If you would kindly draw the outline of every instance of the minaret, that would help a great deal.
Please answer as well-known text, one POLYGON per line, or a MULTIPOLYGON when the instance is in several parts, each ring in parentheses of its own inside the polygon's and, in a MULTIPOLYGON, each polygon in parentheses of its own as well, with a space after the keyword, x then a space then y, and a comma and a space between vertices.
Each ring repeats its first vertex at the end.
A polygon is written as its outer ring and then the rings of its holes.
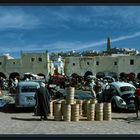
POLYGON ((47 50, 46 50, 45 54, 46 52, 46 57, 47 69, 47 75, 46 73, 47 77, 51 71, 51 64, 49 54, 47 50))
POLYGON ((107 51, 109 52, 111 48, 110 42, 110 38, 108 34, 107 41, 107 51))

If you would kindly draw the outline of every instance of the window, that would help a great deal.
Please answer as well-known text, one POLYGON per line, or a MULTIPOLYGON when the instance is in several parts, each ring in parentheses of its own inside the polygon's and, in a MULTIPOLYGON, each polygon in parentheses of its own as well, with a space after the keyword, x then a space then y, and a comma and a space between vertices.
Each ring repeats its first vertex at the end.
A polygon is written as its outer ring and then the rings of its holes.
POLYGON ((42 57, 41 59, 39 56, 38 61, 42 62, 42 57))
POLYGON ((0 62, 0 65, 2 65, 2 62, 0 62))
POLYGON ((130 65, 134 65, 134 60, 132 58, 130 61, 130 65))
POLYGON ((117 65, 117 62, 115 60, 114 65, 117 65))
POLYGON ((73 66, 75 66, 75 63, 73 63, 73 66))
POLYGON ((88 61, 87 64, 88 65, 90 65, 88 61))
POLYGON ((96 65, 99 65, 99 61, 96 61, 96 65))
POLYGON ((127 86, 124 86, 120 87, 120 89, 121 92, 130 91, 135 91, 133 87, 127 86))
POLYGON ((32 63, 35 59, 36 58, 31 58, 32 63))
POLYGON ((36 92, 37 88, 35 87, 27 86, 25 86, 21 88, 21 92, 26 92, 27 93, 32 92, 36 92))

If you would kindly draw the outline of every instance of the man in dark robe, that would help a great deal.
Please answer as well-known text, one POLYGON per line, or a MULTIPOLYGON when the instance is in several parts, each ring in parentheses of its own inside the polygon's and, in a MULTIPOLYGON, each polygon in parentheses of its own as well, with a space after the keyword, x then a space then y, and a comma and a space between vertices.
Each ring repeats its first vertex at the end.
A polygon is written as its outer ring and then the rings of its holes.
POLYGON ((47 117, 50 112, 50 95, 47 89, 48 88, 46 88, 44 83, 41 83, 40 88, 37 89, 35 96, 36 101, 35 110, 35 114, 36 116, 40 116, 40 119, 43 120, 47 120, 47 117))

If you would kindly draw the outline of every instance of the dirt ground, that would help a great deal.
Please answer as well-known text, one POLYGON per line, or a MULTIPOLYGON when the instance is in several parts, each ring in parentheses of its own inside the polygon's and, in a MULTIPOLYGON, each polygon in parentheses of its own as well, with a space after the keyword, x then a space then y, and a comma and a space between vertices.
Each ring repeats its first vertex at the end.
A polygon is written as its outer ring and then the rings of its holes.
POLYGON ((40 121, 40 117, 34 116, 33 110, 35 110, 33 108, 27 109, 22 109, 18 110, 16 109, 14 104, 10 104, 5 107, 6 108, 0 109, 0 134, 49 134, 53 135, 60 134, 107 134, 140 134, 140 119, 136 119, 136 114, 133 112, 123 112, 112 113, 112 120, 108 121, 102 120, 104 121, 88 121, 86 117, 81 117, 79 121, 77 122, 72 122, 74 121, 69 122, 61 121, 56 121, 55 122, 54 117, 48 117, 48 121, 40 121))

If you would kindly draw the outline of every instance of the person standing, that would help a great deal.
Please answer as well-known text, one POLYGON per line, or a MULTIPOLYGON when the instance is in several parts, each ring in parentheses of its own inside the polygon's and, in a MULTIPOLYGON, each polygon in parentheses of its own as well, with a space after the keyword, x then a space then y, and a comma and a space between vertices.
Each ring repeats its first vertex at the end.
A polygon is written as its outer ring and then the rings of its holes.
POLYGON ((16 88, 18 84, 18 80, 15 76, 14 81, 14 87, 16 88))
POLYGON ((3 94, 1 87, 0 88, 0 97, 4 95, 3 94))
POLYGON ((100 84, 99 80, 96 81, 95 89, 96 97, 98 101, 98 103, 104 102, 103 101, 102 89, 101 82, 100 84))
POLYGON ((35 110, 35 116, 40 116, 40 119, 43 120, 47 120, 47 117, 50 112, 50 95, 47 89, 48 88, 46 88, 44 83, 41 83, 40 88, 37 89, 35 96, 36 101, 35 110))
POLYGON ((0 77, 0 88, 3 89, 4 85, 4 81, 3 77, 0 77))
POLYGON ((96 98, 95 85, 96 87, 96 85, 93 79, 92 79, 89 84, 90 89, 92 97, 95 98, 96 98))
POLYGON ((135 105, 135 109, 137 118, 139 117, 138 113, 140 109, 140 86, 137 88, 136 88, 134 101, 135 105))

